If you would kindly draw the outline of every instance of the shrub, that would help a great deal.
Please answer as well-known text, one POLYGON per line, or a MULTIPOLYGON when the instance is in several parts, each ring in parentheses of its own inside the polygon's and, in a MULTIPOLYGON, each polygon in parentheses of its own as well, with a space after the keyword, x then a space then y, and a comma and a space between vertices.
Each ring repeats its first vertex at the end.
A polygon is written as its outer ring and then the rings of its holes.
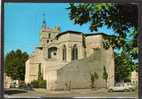
POLYGON ((35 80, 31 82, 32 87, 37 88, 46 88, 46 80, 35 80))
POLYGON ((46 80, 39 80, 39 87, 42 88, 46 88, 46 80))
POLYGON ((40 87, 38 85, 38 80, 33 80, 31 83, 32 87, 36 88, 40 87))
POLYGON ((90 72, 91 85, 91 88, 94 88, 94 83, 99 77, 97 73, 96 72, 92 73, 90 72))

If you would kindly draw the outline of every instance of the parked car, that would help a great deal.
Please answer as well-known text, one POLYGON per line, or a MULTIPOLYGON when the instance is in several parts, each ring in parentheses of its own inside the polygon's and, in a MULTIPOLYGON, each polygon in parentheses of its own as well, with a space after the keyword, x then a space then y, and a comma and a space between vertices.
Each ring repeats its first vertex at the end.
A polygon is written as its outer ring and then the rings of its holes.
POLYGON ((116 84, 114 87, 110 87, 108 90, 108 92, 121 92, 126 91, 124 92, 133 91, 135 90, 135 86, 131 85, 133 84, 127 83, 118 83, 120 84, 116 84))
POLYGON ((136 89, 136 85, 135 85, 131 83, 123 83, 126 85, 123 85, 128 87, 130 91, 134 91, 136 89))

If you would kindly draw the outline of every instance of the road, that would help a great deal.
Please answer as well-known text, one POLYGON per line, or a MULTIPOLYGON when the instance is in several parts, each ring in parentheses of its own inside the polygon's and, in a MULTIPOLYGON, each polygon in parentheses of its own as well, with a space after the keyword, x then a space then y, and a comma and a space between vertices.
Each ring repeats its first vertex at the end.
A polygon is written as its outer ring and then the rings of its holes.
POLYGON ((69 97, 78 98, 81 97, 79 98, 87 97, 85 98, 91 97, 95 97, 97 98, 102 97, 100 98, 107 97, 120 97, 118 98, 124 97, 128 99, 129 98, 136 98, 138 96, 138 92, 137 90, 132 92, 111 92, 111 93, 109 92, 105 89, 91 90, 93 89, 78 89, 77 91, 77 89, 69 91, 48 91, 44 89, 36 89, 33 91, 27 91, 25 92, 21 91, 21 93, 17 93, 8 95, 5 96, 8 97, 18 97, 33 98, 48 97, 69 97))

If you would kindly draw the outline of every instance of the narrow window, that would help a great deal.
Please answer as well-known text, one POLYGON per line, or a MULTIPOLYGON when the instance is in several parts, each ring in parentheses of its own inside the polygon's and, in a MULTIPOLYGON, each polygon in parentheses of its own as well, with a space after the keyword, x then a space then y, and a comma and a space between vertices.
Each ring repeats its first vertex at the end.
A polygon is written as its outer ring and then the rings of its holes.
POLYGON ((78 49, 76 44, 75 44, 72 49, 72 53, 71 57, 72 55, 72 60, 77 60, 78 58, 78 49))
POLYGON ((62 58, 65 62, 66 60, 66 46, 64 44, 63 49, 63 58, 62 58))
POLYGON ((38 76, 38 80, 43 80, 43 76, 41 68, 41 63, 39 63, 39 67, 38 76))
POLYGON ((52 37, 51 36, 51 34, 49 32, 48 38, 52 37))

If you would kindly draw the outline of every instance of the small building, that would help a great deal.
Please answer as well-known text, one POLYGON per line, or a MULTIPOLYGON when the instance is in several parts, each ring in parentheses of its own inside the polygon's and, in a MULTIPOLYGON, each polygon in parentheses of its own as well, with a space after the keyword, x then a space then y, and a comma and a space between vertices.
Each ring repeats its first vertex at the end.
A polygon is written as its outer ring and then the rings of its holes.
POLYGON ((131 71, 131 83, 136 84, 138 83, 138 72, 135 71, 135 69, 132 73, 131 71))
POLYGON ((4 88, 10 88, 11 84, 12 84, 12 80, 11 77, 7 76, 5 72, 4 75, 4 88))
POLYGON ((96 72, 98 76, 98 78, 95 82, 96 87, 101 88, 105 87, 106 86, 106 82, 103 78, 104 67, 105 67, 108 74, 107 84, 108 88, 110 86, 114 86, 114 53, 112 47, 106 49, 103 47, 103 43, 107 40, 105 38, 109 36, 103 33, 98 33, 86 34, 81 32, 73 31, 69 30, 64 32, 61 32, 60 27, 55 26, 57 27, 51 28, 47 27, 46 22, 47 21, 43 20, 42 29, 41 27, 40 36, 40 43, 39 47, 37 47, 30 57, 26 62, 26 66, 25 81, 26 83, 30 83, 34 80, 38 80, 38 73, 40 72, 42 75, 43 79, 47 81, 47 89, 50 90, 60 90, 64 89, 68 86, 73 89, 74 88, 90 88, 91 83, 91 79, 90 74, 96 72))

